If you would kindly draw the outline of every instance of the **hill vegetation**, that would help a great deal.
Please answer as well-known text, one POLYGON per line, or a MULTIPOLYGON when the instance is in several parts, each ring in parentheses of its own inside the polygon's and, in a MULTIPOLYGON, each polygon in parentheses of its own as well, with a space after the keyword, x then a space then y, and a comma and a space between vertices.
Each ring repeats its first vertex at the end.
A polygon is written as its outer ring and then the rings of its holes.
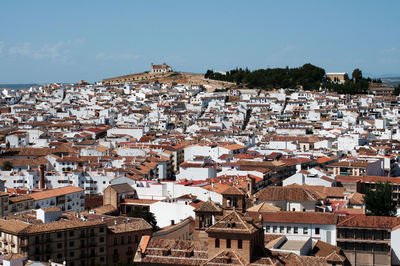
POLYGON ((335 83, 326 78, 324 69, 308 63, 298 68, 275 68, 261 69, 250 71, 247 67, 246 69, 238 68, 228 71, 224 74, 209 69, 205 74, 205 78, 216 80, 231 82, 251 88, 259 88, 269 90, 283 88, 291 88, 289 89, 302 88, 308 90, 317 90, 321 88, 346 94, 353 94, 366 93, 370 82, 375 82, 382 83, 379 79, 375 80, 368 78, 363 78, 361 69, 355 69, 352 74, 352 78, 350 80, 347 76, 344 84, 335 83))

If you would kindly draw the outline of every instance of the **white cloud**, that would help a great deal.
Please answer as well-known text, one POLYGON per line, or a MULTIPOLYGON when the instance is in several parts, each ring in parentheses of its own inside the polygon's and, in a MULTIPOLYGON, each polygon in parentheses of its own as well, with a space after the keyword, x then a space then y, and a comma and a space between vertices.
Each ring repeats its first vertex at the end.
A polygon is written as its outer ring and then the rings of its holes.
POLYGON ((66 60, 69 56, 71 52, 69 48, 80 45, 85 41, 82 39, 75 39, 73 40, 60 41, 55 43, 48 43, 41 45, 35 45, 35 46, 28 42, 12 46, 8 50, 8 54, 11 56, 17 56, 28 57, 36 60, 59 59, 66 60))

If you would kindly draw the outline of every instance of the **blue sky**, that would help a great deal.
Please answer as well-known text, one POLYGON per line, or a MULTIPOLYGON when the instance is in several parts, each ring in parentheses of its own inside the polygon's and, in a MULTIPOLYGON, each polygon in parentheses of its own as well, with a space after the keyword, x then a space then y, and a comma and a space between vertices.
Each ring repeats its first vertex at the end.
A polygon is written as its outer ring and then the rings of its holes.
POLYGON ((203 73, 209 68, 216 70, 225 70, 237 67, 248 67, 252 69, 272 67, 300 66, 308 62, 324 68, 329 72, 350 72, 358 66, 365 75, 378 76, 387 74, 400 76, 400 1, 368 1, 364 0, 342 1, 309 0, 305 1, 223 1, 158 0, 148 1, 82 1, 0 0, 0 83, 61 82, 74 82, 83 79, 93 82, 108 77, 148 70, 151 62, 158 63, 166 62, 177 70, 190 72, 203 73))

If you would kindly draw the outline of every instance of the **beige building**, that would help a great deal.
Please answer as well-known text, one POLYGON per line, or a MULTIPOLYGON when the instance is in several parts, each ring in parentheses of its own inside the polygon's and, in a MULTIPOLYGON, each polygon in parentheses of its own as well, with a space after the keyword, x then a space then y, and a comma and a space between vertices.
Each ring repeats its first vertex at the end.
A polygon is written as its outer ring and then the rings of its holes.
POLYGON ((9 194, 5 192, 0 192, 0 217, 7 216, 16 213, 29 210, 34 208, 34 199, 28 195, 16 196, 9 196, 9 194))
POLYGON ((338 83, 343 84, 347 78, 347 73, 326 73, 326 78, 335 83, 338 83))
POLYGON ((142 219, 111 216, 92 214, 79 215, 73 212, 61 214, 60 208, 54 207, 38 211, 37 214, 30 212, 20 216, 16 216, 5 219, 0 219, 0 254, 13 254, 17 253, 26 255, 30 260, 41 261, 67 262, 67 265, 73 266, 90 265, 113 265, 117 262, 132 260, 138 244, 142 235, 149 235, 152 231, 152 227, 142 219))

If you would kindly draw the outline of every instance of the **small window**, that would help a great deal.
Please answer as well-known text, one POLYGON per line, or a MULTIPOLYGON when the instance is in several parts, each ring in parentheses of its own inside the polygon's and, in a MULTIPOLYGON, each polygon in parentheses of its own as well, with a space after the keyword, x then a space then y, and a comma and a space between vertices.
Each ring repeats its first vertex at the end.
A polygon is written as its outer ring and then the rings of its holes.
POLYGON ((318 235, 320 234, 320 229, 321 228, 317 227, 315 229, 315 234, 318 235))
POLYGON ((277 233, 277 226, 273 226, 273 233, 277 233))
POLYGON ((69 234, 70 237, 73 237, 74 235, 74 231, 70 231, 69 234))
POLYGON ((298 234, 298 227, 294 227, 294 234, 298 234))
POLYGON ((280 226, 280 231, 279 229, 280 233, 284 233, 284 226, 280 226))
POLYGON ((291 233, 292 229, 291 226, 287 226, 287 233, 291 233))
POLYGON ((231 248, 231 240, 230 239, 226 239, 226 248, 231 248))
POLYGON ((303 234, 306 235, 308 234, 308 227, 304 227, 303 230, 303 234))
POLYGON ((74 242, 72 240, 70 243, 69 241, 69 246, 72 247, 74 246, 74 242))
POLYGON ((238 241, 238 249, 242 249, 242 241, 240 238, 238 241))
POLYGON ((215 248, 219 248, 220 246, 220 241, 217 237, 215 240, 215 248))
POLYGON ((270 226, 266 226, 265 228, 265 232, 268 233, 270 232, 270 226))

